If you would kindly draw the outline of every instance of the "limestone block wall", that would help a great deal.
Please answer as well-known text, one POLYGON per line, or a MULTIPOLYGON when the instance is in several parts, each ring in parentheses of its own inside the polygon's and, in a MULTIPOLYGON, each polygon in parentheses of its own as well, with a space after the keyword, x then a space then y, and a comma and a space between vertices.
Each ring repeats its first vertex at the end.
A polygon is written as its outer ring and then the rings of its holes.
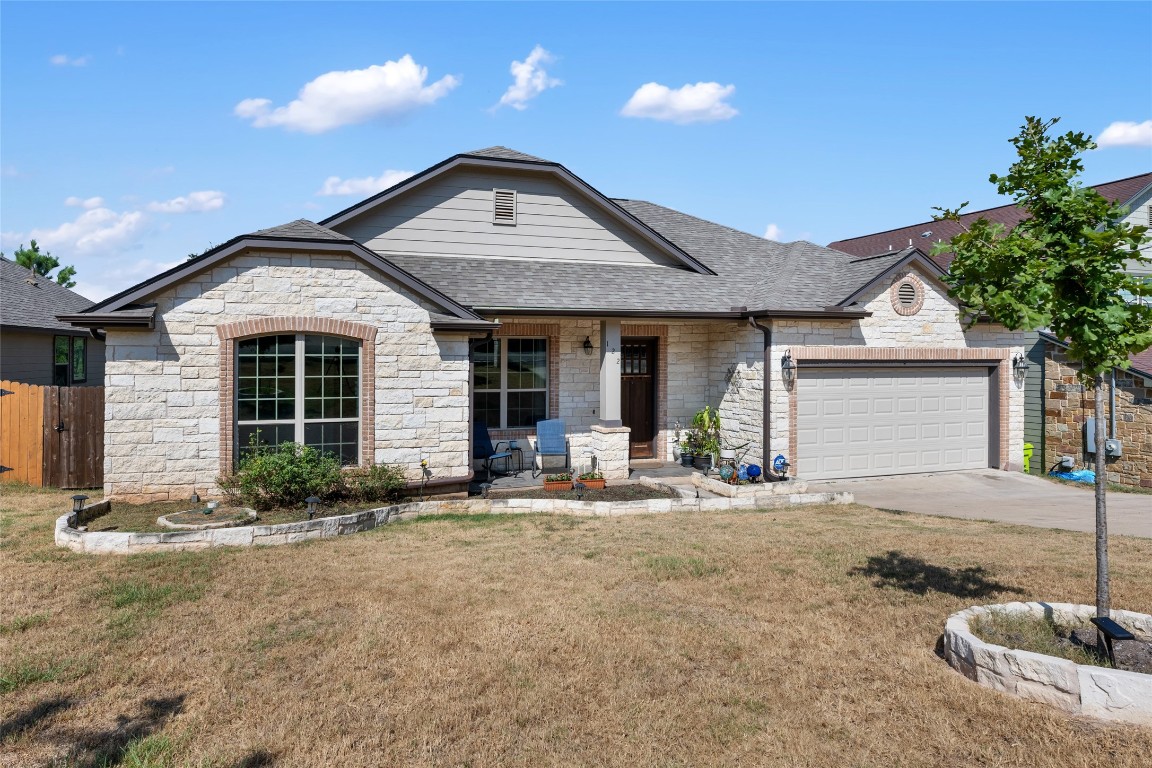
POLYGON ((156 329, 148 331, 112 329, 107 333, 105 491, 108 496, 161 499, 215 491, 217 476, 226 469, 228 446, 222 447, 222 414, 231 404, 221 402, 222 377, 231 377, 231 360, 220 353, 226 344, 218 331, 221 326, 250 320, 281 328, 292 324, 291 318, 337 320, 376 330, 370 349, 362 349, 362 358, 372 358, 372 381, 362 381, 366 450, 362 450, 362 462, 400 464, 411 479, 419 478, 421 457, 427 457, 435 478, 457 477, 469 473, 469 413, 468 340, 463 334, 433 336, 429 324, 429 309, 418 298, 367 269, 351 257, 302 253, 247 253, 157 294, 156 329))
MULTIPOLYGON (((913 270, 893 276, 887 283, 877 285, 859 299, 859 304, 873 315, 859 320, 772 320, 773 346, 771 354, 771 456, 782 453, 796 466, 793 387, 786 387, 782 374, 782 360, 786 352, 801 362, 799 380, 803 377, 802 358, 832 354, 845 358, 863 355, 850 350, 880 350, 866 354, 882 362, 885 348, 893 350, 892 358, 917 354, 920 349, 926 357, 942 355, 941 350, 957 350, 954 357, 994 357, 1008 362, 1034 340, 1036 334, 1008 332, 999 326, 982 325, 965 331, 953 300, 930 278, 913 270), (919 309, 912 315, 898 310, 892 295, 893 288, 910 274, 919 281, 922 299, 919 309)), ((1006 445, 1006 469, 1020 470, 1023 462, 1024 405, 1024 382, 1006 371, 1001 382, 1001 439, 1006 445)))
MULTIPOLYGON (((1078 367, 1066 357, 1064 348, 1048 342, 1046 349, 1044 388, 1045 418, 1045 440, 1043 466, 1046 471, 1057 463, 1061 456, 1074 456, 1078 466, 1092 468, 1095 458, 1085 450, 1084 425, 1094 414, 1094 392, 1085 388, 1076 376, 1078 367)), ((1116 437, 1122 442, 1123 456, 1108 461, 1107 470, 1109 481, 1125 485, 1152 488, 1152 381, 1130 372, 1116 373, 1115 412, 1116 437)))

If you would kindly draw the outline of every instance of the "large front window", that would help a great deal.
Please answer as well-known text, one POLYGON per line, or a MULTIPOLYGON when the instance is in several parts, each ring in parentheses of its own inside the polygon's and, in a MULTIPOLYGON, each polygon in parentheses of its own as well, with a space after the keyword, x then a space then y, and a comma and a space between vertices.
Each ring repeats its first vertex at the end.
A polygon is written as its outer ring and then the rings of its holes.
POLYGON ((243 456, 253 445, 277 445, 283 442, 296 442, 336 455, 346 465, 359 464, 360 380, 360 341, 338 337, 300 334, 286 334, 242 340, 237 343, 236 376, 236 431, 238 456, 243 456))
POLYGON ((548 359, 547 340, 536 338, 505 338, 490 340, 479 347, 474 354, 474 418, 492 428, 532 428, 539 421, 547 419, 548 387, 548 359))

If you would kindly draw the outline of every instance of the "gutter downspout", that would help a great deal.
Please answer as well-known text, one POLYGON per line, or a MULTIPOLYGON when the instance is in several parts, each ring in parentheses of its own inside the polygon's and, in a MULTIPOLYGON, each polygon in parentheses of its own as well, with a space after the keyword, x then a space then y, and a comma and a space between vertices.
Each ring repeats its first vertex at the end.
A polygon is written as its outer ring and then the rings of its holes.
POLYGON ((760 325, 753 317, 749 317, 748 322, 750 326, 761 331, 763 335, 763 358, 764 370, 762 414, 762 471, 768 473, 768 458, 770 454, 771 420, 771 366, 772 332, 771 326, 760 325))

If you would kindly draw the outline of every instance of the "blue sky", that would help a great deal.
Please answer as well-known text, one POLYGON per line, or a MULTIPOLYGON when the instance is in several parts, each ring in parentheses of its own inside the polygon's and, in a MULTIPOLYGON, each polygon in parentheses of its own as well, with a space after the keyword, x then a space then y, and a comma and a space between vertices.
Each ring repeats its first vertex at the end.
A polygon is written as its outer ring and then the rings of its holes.
POLYGON ((97 300, 235 235, 302 217, 318 220, 346 207, 400 172, 416 172, 460 151, 502 144, 561 163, 609 196, 646 199, 760 235, 822 243, 927 220, 933 205, 999 205, 987 176, 1012 162, 1011 138, 1026 115, 1062 116, 1062 127, 1099 135, 1114 123, 1112 144, 1086 158, 1086 182, 1097 183, 1152 170, 1152 4, 1146 3, 667 3, 608 4, 16 3, 0 3, 0 230, 5 254, 34 236, 78 272, 79 291, 97 300), (513 88, 512 62, 520 62, 520 88, 513 88))

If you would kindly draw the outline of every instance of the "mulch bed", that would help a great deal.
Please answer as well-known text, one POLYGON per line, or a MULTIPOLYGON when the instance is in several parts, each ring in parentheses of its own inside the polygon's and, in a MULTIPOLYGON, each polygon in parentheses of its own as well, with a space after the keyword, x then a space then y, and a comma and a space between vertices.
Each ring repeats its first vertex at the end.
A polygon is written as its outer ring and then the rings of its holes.
POLYGON ((575 490, 555 491, 546 491, 542 488, 526 488, 503 491, 491 491, 488 498, 549 499, 580 500, 589 502, 606 501, 630 501, 654 499, 674 499, 680 497, 673 492, 663 491, 636 484, 621 484, 617 485, 608 485, 602 490, 585 490, 581 500, 575 490))
MULTIPOLYGON (((1113 643, 1117 669, 1147 674, 1152 674, 1152 643, 1138 638, 1130 641, 1121 641, 1113 643)), ((1106 658, 1106 649, 1100 648, 1097 653, 1097 633, 1094 627, 1073 630, 1068 640, 1069 644, 1079 645, 1100 658, 1106 658)))

